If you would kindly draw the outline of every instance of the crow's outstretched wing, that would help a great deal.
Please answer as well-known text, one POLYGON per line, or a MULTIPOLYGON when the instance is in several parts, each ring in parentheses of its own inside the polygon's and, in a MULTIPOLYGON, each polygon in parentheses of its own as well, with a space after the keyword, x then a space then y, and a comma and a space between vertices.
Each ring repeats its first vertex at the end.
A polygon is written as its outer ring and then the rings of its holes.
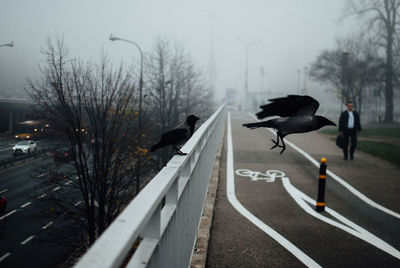
POLYGON ((287 117, 297 115, 315 115, 320 103, 313 98, 309 96, 293 95, 288 95, 287 97, 277 98, 268 100, 272 103, 265 104, 259 107, 264 110, 256 114, 258 119, 261 119, 270 116, 275 116, 287 117))

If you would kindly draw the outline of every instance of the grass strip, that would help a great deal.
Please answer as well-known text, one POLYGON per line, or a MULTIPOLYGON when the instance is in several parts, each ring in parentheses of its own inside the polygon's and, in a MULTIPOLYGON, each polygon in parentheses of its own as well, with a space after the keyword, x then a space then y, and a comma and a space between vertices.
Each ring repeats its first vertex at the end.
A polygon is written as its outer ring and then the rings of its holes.
POLYGON ((390 144, 382 142, 368 141, 362 140, 358 140, 357 143, 357 148, 362 151, 372 155, 383 159, 393 163, 400 166, 400 147, 390 144))
MULTIPOLYGON (((396 146, 388 143, 371 141, 359 140, 357 142, 357 149, 390 162, 399 166, 400 166, 400 146, 396 146)), ((331 138, 332 141, 336 141, 336 138, 331 138)))
MULTIPOLYGON (((371 128, 369 129, 364 129, 361 133, 360 137, 369 137, 373 136, 380 137, 391 137, 396 138, 400 137, 400 128, 371 128)), ((338 129, 336 128, 328 128, 320 131, 321 133, 326 134, 337 135, 338 133, 338 129)))

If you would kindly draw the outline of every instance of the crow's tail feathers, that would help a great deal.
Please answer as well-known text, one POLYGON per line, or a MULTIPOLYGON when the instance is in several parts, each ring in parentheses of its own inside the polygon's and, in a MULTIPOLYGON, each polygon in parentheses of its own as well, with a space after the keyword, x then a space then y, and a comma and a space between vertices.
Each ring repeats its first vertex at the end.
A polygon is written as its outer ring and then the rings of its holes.
POLYGON ((269 116, 272 116, 273 114, 272 115, 270 111, 261 111, 256 114, 256 115, 258 119, 262 119, 269 116))
POLYGON ((150 151, 153 152, 158 149, 162 147, 163 147, 160 142, 156 144, 151 147, 150 151))
POLYGON ((261 127, 266 127, 268 128, 275 127, 275 121, 274 119, 272 120, 262 122, 252 123, 243 124, 243 126, 251 129, 255 129, 261 127))
POLYGON ((255 129, 261 126, 259 124, 261 123, 246 123, 248 124, 243 124, 243 126, 251 129, 255 129))

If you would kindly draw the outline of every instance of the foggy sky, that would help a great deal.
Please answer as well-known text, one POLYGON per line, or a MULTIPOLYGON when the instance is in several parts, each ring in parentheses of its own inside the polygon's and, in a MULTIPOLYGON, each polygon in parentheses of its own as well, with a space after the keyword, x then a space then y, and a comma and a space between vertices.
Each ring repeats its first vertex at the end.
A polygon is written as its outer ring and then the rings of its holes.
MULTIPOLYGON (((246 55, 244 45, 237 38, 247 41, 262 40, 251 48, 249 55, 249 90, 260 90, 261 84, 260 65, 265 68, 264 90, 271 89, 272 91, 291 90, 295 92, 297 85, 297 70, 301 70, 302 74, 305 66, 310 64, 323 49, 334 48, 334 39, 352 31, 347 21, 338 23, 346 0, 310 0, 306 1, 296 0, 201 0, 119 0, 115 1, 83 0, 0 0, 0 44, 15 41, 15 48, 0 47, 0 89, 23 89, 27 75, 34 78, 38 75, 38 64, 44 60, 39 50, 44 46, 47 37, 62 36, 70 52, 71 56, 97 60, 102 48, 114 62, 124 61, 129 64, 139 59, 139 53, 132 45, 121 42, 111 42, 108 38, 111 33, 119 37, 132 40, 139 44, 144 52, 150 51, 156 37, 160 35, 181 41, 193 57, 207 78, 208 77, 213 21, 209 15, 214 14, 214 53, 217 96, 221 96, 226 88, 243 89, 246 55)), ((303 75, 300 84, 304 84, 303 75)), ((319 87, 313 83, 311 87, 319 87)))

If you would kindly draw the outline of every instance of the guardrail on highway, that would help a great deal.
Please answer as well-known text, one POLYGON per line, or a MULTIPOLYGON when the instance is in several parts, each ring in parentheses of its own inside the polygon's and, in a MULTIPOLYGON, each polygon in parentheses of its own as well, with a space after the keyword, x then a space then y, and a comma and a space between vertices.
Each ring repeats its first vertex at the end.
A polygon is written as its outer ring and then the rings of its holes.
POLYGON ((38 157, 42 156, 50 151, 49 149, 45 150, 41 150, 40 152, 36 152, 31 154, 23 154, 16 156, 12 155, 6 159, 4 159, 0 160, 0 167, 3 167, 5 170, 5 168, 14 166, 15 163, 20 162, 26 162, 26 160, 34 158, 35 159, 38 157))
POLYGON ((204 206, 204 202, 215 161, 217 148, 221 140, 225 113, 222 105, 194 134, 182 149, 188 156, 174 156, 169 162, 146 186, 114 221, 75 266, 79 268, 96 267, 120 267, 124 262, 128 262, 127 267, 189 267, 196 240, 197 232, 204 206), (140 242, 135 251, 133 244, 140 242), (129 256, 134 251, 133 256, 129 256))

